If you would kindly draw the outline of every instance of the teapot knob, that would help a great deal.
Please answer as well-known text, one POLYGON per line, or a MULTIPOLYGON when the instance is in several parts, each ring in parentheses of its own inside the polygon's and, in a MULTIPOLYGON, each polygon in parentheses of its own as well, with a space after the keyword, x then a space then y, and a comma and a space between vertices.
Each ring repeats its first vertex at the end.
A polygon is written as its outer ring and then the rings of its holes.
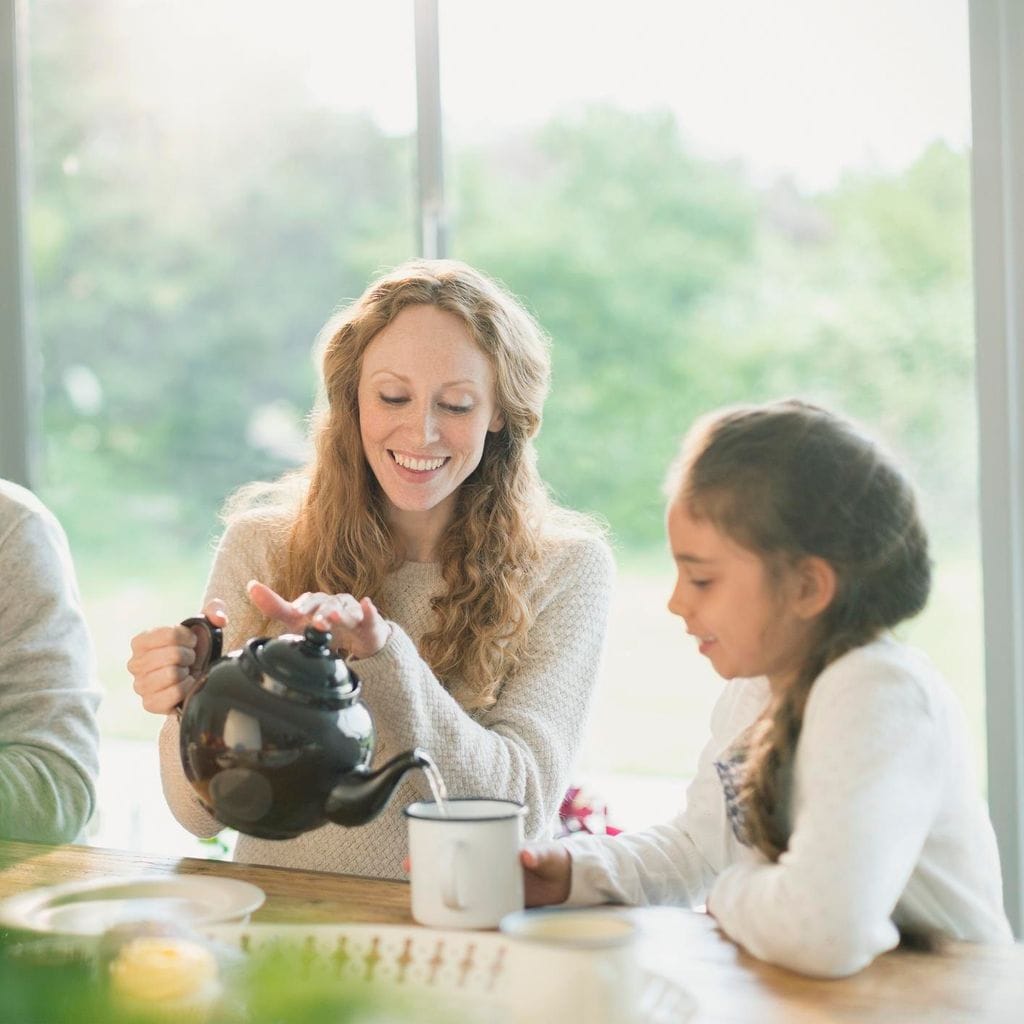
POLYGON ((308 625, 304 632, 304 639, 307 646, 317 649, 329 648, 332 637, 331 631, 321 630, 312 625, 308 625))

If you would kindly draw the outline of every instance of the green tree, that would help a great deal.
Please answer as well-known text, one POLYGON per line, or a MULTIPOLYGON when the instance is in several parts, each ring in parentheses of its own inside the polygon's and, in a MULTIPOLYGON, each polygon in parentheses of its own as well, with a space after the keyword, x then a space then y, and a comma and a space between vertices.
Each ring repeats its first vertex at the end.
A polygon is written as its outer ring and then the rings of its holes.
POLYGON ((662 530, 658 482, 669 456, 704 393, 704 379, 716 368, 702 364, 690 343, 691 321, 709 297, 728 287, 735 270, 749 259, 756 233, 756 196, 733 169, 695 160, 685 152, 674 120, 666 114, 637 115, 597 106, 578 118, 565 118, 494 150, 472 149, 459 154, 457 254, 497 275, 528 301, 553 339, 554 385, 540 442, 543 474, 564 501, 605 514, 621 537, 632 542, 659 542, 662 530))
POLYGON ((33 176, 31 227, 37 334, 44 352, 48 496, 72 533, 90 551, 134 556, 130 540, 146 530, 190 544, 215 528, 215 512, 228 491, 250 478, 276 476, 289 461, 246 440, 253 410, 282 402, 300 421, 312 402, 315 377, 310 348, 320 326, 339 304, 359 294, 375 270, 408 257, 413 238, 411 140, 385 136, 367 116, 336 116, 311 106, 304 93, 301 67, 264 61, 258 54, 237 54, 220 93, 212 80, 210 106, 187 117, 167 101, 160 77, 132 79, 130 53, 159 53, 160 20, 149 7, 53 0, 32 6, 31 53, 33 176))

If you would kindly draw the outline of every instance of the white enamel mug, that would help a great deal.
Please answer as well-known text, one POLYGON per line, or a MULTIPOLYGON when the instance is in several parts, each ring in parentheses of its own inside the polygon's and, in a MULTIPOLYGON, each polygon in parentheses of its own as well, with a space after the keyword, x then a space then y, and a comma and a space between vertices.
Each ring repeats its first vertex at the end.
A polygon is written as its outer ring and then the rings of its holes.
POLYGON ((641 974, 636 952, 637 926, 630 911, 606 907, 582 909, 545 908, 515 912, 500 923, 501 931, 523 945, 535 955, 509 958, 505 985, 515 993, 515 1024, 558 1024, 568 1021, 584 1021, 588 1024, 633 1024, 638 1020, 641 1001, 641 974))
POLYGON ((412 916, 418 923, 431 927, 461 929, 496 928, 502 917, 524 907, 523 873, 519 860, 526 806, 513 801, 478 798, 458 798, 445 801, 447 816, 443 816, 436 802, 417 802, 404 809, 409 822, 409 844, 411 864, 412 916))

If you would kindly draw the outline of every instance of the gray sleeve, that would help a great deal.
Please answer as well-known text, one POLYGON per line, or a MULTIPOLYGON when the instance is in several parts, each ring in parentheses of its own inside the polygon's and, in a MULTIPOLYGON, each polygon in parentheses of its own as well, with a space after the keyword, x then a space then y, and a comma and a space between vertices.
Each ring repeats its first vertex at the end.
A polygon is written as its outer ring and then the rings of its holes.
POLYGON ((57 843, 75 840, 93 812, 98 768, 98 729, 95 715, 99 699, 92 645, 81 609, 76 580, 66 538, 56 519, 42 508, 11 503, 0 505, 0 513, 9 508, 11 515, 0 515, 0 837, 57 843))
MULTIPOLYGON (((438 765, 450 795, 515 799, 530 806, 524 829, 528 838, 550 835, 580 745, 598 672, 608 617, 614 569, 611 554, 603 542, 587 539, 566 543, 549 565, 540 609, 529 636, 529 655, 514 676, 505 681, 495 705, 483 712, 468 714, 433 674, 406 633, 395 624, 386 646, 373 657, 353 662, 377 728, 378 753, 388 758, 415 745, 426 749, 438 765)), ((424 798, 430 798, 424 782, 417 782, 424 798)))

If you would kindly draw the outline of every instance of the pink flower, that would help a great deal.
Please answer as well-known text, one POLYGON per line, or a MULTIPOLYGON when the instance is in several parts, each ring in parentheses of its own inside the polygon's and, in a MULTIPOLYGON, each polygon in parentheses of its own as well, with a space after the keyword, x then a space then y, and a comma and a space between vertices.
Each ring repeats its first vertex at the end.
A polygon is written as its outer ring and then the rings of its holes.
POLYGON ((571 786, 564 797, 559 810, 559 815, 561 826, 561 837, 577 833, 618 835, 622 830, 608 823, 608 807, 595 793, 585 792, 578 786, 571 786))

